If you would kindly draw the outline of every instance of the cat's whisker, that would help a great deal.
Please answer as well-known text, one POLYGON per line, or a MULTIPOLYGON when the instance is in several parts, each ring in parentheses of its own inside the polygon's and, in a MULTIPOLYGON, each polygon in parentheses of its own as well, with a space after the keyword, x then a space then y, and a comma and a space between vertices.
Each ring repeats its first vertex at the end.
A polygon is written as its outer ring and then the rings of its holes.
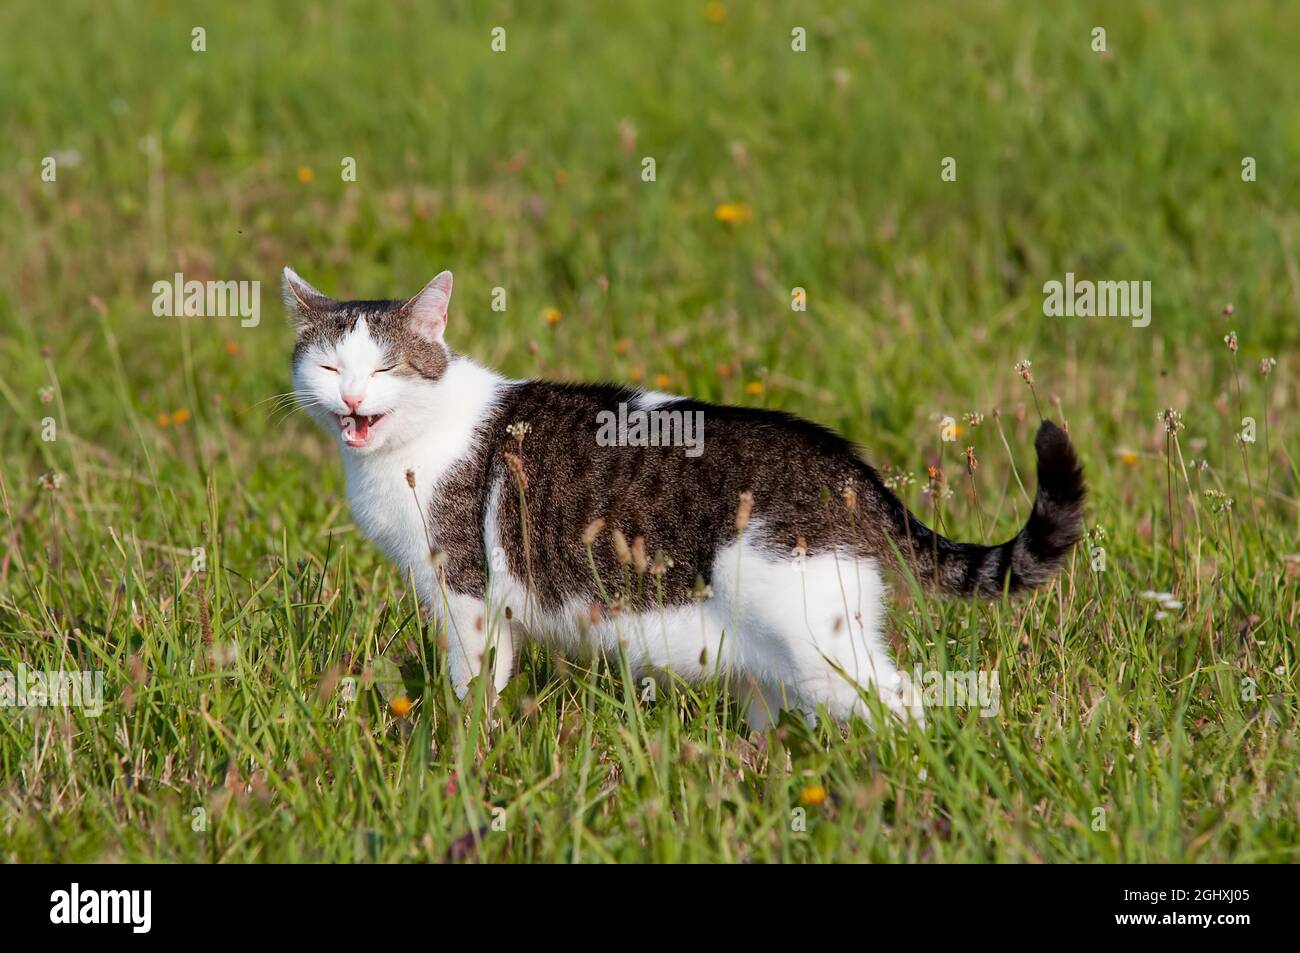
POLYGON ((261 407, 267 404, 272 404, 294 399, 299 396, 296 392, 290 391, 271 395, 249 406, 245 411, 240 412, 245 413, 261 407))
POLYGON ((304 395, 294 392, 277 395, 254 404, 248 410, 269 406, 269 412, 273 413, 285 407, 292 406, 298 406, 307 407, 320 405, 324 403, 321 399, 313 396, 304 395))
POLYGON ((295 403, 298 399, 297 395, 291 393, 277 395, 267 398, 239 411, 236 416, 242 417, 255 411, 262 411, 268 416, 272 416, 284 407, 295 403))
POLYGON ((283 404, 271 410, 268 414, 271 426, 275 427, 280 425, 297 411, 306 411, 308 407, 317 406, 323 406, 323 402, 319 400, 311 400, 307 401, 294 401, 287 404, 283 404))
POLYGON ((270 395, 252 405, 255 407, 268 402, 282 399, 288 397, 293 397, 297 396, 297 391, 289 391, 287 392, 282 392, 270 395))

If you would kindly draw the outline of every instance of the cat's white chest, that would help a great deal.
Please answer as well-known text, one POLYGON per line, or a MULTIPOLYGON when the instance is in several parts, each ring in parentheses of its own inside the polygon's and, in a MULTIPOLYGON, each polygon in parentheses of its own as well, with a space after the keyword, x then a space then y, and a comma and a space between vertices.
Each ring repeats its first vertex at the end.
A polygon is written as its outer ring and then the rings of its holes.
POLYGON ((422 583, 424 575, 429 572, 430 548, 427 520, 440 469, 416 453, 385 455, 383 459, 350 461, 346 467, 349 500, 354 520, 365 535, 398 566, 404 576, 414 570, 417 583, 422 583), (414 481, 408 481, 408 472, 412 475, 414 481))

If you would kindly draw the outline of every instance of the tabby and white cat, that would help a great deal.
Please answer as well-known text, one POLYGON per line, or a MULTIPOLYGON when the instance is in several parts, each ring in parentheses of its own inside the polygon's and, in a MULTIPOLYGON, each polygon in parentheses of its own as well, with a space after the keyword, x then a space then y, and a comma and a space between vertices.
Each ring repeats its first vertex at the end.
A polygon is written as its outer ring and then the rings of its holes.
POLYGON ((992 598, 1034 587, 1051 579, 1080 535, 1084 488, 1081 469, 1066 433, 1045 421, 1037 434, 1038 486, 1031 516, 1015 538, 996 546, 954 542, 926 528, 886 487, 849 441, 816 424, 781 412, 719 405, 611 385, 509 380, 452 351, 444 341, 453 275, 443 272, 406 301, 334 301, 285 268, 283 296, 298 328, 292 377, 299 402, 339 441, 354 519, 366 535, 415 581, 420 597, 445 631, 449 675, 460 696, 486 665, 496 692, 508 683, 521 639, 536 639, 567 655, 625 651, 634 672, 672 672, 691 681, 719 673, 745 692, 749 724, 762 730, 782 708, 813 713, 820 704, 839 721, 868 714, 862 690, 874 690, 892 712, 921 719, 919 696, 889 658, 884 637, 884 568, 906 569, 921 584, 957 596, 992 598), (703 453, 667 446, 604 445, 597 432, 621 408, 703 413, 703 453))

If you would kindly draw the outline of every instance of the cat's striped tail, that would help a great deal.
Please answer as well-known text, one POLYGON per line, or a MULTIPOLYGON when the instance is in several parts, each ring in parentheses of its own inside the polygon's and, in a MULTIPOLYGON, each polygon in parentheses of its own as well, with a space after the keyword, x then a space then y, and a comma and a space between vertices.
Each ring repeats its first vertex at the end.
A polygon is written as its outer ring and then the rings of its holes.
POLYGON ((1035 439, 1038 484, 1031 515, 1016 537, 993 546, 954 542, 930 530, 904 508, 908 525, 899 547, 917 581, 946 594, 970 597, 997 597, 1004 592, 1015 593, 1033 589, 1054 577, 1072 546, 1081 538, 1085 488, 1082 468, 1067 434, 1057 424, 1044 420, 1035 439))

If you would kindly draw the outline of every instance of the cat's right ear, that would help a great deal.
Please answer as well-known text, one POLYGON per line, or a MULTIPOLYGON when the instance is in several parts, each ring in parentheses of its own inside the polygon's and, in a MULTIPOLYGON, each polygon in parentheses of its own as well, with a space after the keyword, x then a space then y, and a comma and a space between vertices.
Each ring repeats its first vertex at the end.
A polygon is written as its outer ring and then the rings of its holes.
POLYGON ((321 313, 330 310, 335 302, 304 280, 287 265, 283 270, 282 296, 287 310, 300 331, 315 320, 321 313))

